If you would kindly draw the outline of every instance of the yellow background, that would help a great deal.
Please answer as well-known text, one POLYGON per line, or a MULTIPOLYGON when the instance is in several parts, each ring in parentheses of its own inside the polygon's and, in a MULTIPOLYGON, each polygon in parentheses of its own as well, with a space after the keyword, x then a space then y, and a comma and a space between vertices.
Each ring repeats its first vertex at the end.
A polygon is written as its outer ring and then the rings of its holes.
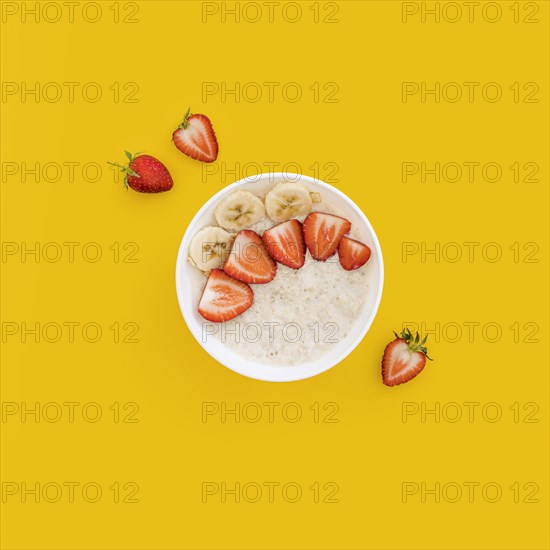
MULTIPOLYGON (((2 424, 2 480, 7 483, 96 482, 105 490, 100 502, 22 502, 17 494, 2 505, 2 547, 15 549, 360 548, 548 548, 548 2, 536 2, 538 23, 514 22, 511 2, 500 2, 502 20, 490 24, 477 12, 474 22, 422 22, 418 14, 403 24, 401 1, 319 3, 321 19, 338 6, 337 23, 314 22, 314 2, 302 2, 302 18, 290 24, 276 8, 274 21, 249 22, 215 14, 203 23, 202 3, 189 1, 137 2, 136 23, 113 22, 112 2, 100 2, 103 15, 97 23, 85 22, 76 9, 74 22, 22 21, 20 11, 2 23, 2 81, 16 83, 79 82, 73 103, 66 94, 56 103, 11 94, 2 101, 2 161, 14 163, 99 162, 104 172, 95 184, 77 174, 74 181, 22 181, 19 174, 2 181, 2 241, 16 243, 80 242, 73 264, 64 256, 56 263, 10 255, 2 265, 2 321, 16 323, 98 322, 104 333, 95 345, 75 335, 75 342, 22 342, 20 335, 10 336, 2 347, 2 402, 19 403, 99 402, 104 415, 98 423, 62 418, 57 424, 9 415, 2 424), (316 378, 288 384, 266 383, 244 378, 215 363, 191 336, 180 314, 174 287, 175 259, 183 232, 198 208, 223 186, 240 177, 203 176, 204 166, 182 155, 169 141, 187 106, 211 117, 220 143, 218 169, 254 162, 296 163, 309 175, 313 164, 337 163, 337 185, 364 210, 379 235, 385 260, 385 288, 379 312, 366 338, 344 362, 316 378), (427 347, 435 360, 411 384, 387 389, 380 380, 380 358, 385 345, 406 321, 428 324, 480 322, 474 339, 430 336, 427 347), (175 180, 174 190, 154 197, 125 191, 105 163, 124 160, 123 149, 152 153, 166 163, 175 180), (401 164, 405 162, 497 162, 504 169, 501 182, 401 182, 401 164), (401 82, 498 82, 504 91, 501 101, 420 102, 418 95, 402 103, 401 82), (248 503, 213 497, 202 503, 201 483, 298 482, 303 490, 302 500, 248 503), (250 403, 298 403, 304 415, 294 424, 277 415, 274 422, 221 421, 219 414, 202 421, 203 402, 250 403), (402 243, 472 242, 500 244, 503 259, 452 262, 416 255, 402 262, 402 243), (402 502, 402 483, 499 483, 502 500, 491 504, 479 496, 454 503, 416 495, 402 502), (297 82, 304 96, 295 103, 264 95, 258 102, 202 95, 203 82, 228 83, 297 82), (402 420, 403 402, 420 404, 480 402, 474 421, 402 420), (514 162, 539 164, 538 183, 513 183, 508 166, 514 162), (114 482, 139 484, 138 504, 115 503, 108 487, 114 482), (139 324, 138 343, 114 343, 110 327, 114 322, 139 324), (538 104, 512 101, 511 83, 538 82, 538 104), (509 246, 516 242, 538 244, 537 263, 514 262, 509 246), (137 423, 114 422, 109 405, 138 402, 137 423), (309 485, 338 483, 337 503, 315 503, 309 485), (138 243, 137 263, 114 262, 111 244, 138 243), (510 325, 536 322, 538 343, 516 343, 510 325), (114 102, 112 83, 137 82, 136 103, 114 102), (332 402, 338 404, 337 423, 316 422, 309 407, 332 402), (511 484, 537 483, 537 503, 514 502, 511 484), (336 103, 315 102, 310 85, 337 82, 336 103), (536 423, 514 422, 511 405, 537 404, 536 423), (77 252, 88 242, 100 243, 104 256, 96 263, 84 262, 77 252), (78 91, 88 82, 98 82, 104 95, 96 104, 84 101, 78 91), (502 409, 502 419, 491 424, 481 416, 482 405, 494 402, 502 409), (490 321, 502 328, 502 340, 491 344, 479 332, 490 321)), ((120 18, 134 8, 119 2, 120 18)))

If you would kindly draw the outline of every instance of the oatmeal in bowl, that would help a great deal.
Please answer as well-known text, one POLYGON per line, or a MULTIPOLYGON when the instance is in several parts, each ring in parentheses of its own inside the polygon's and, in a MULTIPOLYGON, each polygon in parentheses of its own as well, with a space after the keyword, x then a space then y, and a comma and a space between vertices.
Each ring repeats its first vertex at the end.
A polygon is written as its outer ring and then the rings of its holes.
POLYGON ((268 381, 291 381, 310 377, 325 371, 341 361, 359 344, 373 321, 380 301, 383 283, 383 260, 378 239, 365 215, 345 194, 330 185, 306 176, 284 173, 269 173, 243 179, 221 190, 205 204, 189 224, 181 243, 176 266, 176 285, 179 303, 185 320, 193 335, 211 356, 227 367, 245 376, 268 381))

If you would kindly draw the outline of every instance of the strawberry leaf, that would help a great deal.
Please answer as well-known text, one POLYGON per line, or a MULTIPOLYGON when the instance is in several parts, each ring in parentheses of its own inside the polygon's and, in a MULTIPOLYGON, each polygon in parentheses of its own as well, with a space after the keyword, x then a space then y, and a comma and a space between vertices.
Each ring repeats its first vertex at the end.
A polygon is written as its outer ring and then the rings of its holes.
POLYGON ((189 107, 184 116, 182 124, 177 128, 182 129, 186 129, 188 126, 188 118, 190 114, 190 107, 189 107))
POLYGON ((433 361, 433 359, 428 356, 427 348, 424 345, 428 337, 428 335, 421 339, 420 333, 416 332, 415 336, 408 327, 402 330, 401 337, 394 331, 394 335, 398 338, 403 339, 407 345, 411 353, 417 352, 417 351, 425 355, 428 360, 433 361))

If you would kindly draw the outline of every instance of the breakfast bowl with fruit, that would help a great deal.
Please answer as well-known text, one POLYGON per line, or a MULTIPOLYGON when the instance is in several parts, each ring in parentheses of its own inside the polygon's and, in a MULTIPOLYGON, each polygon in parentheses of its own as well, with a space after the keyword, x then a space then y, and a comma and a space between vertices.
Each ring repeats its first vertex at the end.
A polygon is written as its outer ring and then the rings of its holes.
POLYGON ((380 302, 383 284, 383 259, 378 239, 366 216, 353 201, 335 187, 307 176, 285 173, 269 173, 246 178, 222 189, 201 208, 190 223, 181 242, 176 265, 176 289, 181 311, 191 333, 211 356, 225 366, 248 377, 269 381, 292 381, 311 377, 327 370, 340 362, 357 347, 371 326, 380 302))

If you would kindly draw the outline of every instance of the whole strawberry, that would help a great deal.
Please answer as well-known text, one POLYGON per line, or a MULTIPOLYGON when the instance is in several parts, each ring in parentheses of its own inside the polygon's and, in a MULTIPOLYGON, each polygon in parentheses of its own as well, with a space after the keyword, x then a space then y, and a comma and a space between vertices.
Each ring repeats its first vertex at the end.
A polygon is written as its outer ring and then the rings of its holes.
POLYGON ((396 338, 385 347, 382 362, 382 373, 383 383, 388 386, 394 386, 407 382, 418 375, 423 369, 426 363, 426 359, 432 360, 428 355, 427 349, 424 345, 427 339, 427 336, 420 340, 420 336, 417 332, 415 337, 408 328, 401 333, 401 337, 394 332, 396 338))
POLYGON ((133 155, 126 151, 124 151, 130 163, 125 166, 115 163, 109 162, 109 164, 121 168, 121 172, 125 172, 124 184, 127 190, 129 187, 136 191, 146 193, 157 193, 170 190, 173 186, 173 180, 167 168, 157 159, 149 155, 145 155, 140 153, 133 155))

